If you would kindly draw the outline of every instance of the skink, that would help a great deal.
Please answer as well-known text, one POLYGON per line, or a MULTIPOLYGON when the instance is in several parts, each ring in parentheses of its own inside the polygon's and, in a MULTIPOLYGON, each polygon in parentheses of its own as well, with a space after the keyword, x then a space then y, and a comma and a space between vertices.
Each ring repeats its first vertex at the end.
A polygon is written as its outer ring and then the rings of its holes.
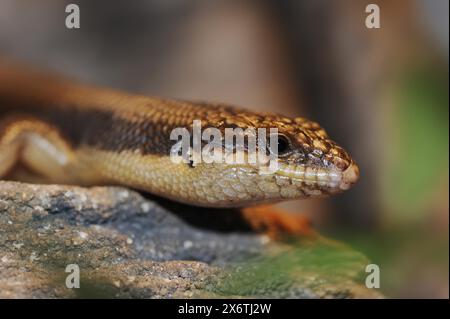
POLYGON ((124 185, 187 204, 210 207, 239 207, 255 204, 334 194, 346 190, 357 181, 359 174, 358 167, 347 152, 328 137, 325 131, 315 122, 302 118, 288 118, 277 114, 257 113, 227 105, 189 102, 140 96, 114 90, 94 87, 73 82, 64 78, 35 71, 4 62, 0 64, 0 179, 8 175, 19 162, 52 183, 88 185, 124 185), (281 139, 277 160, 278 169, 270 174, 262 173, 258 164, 200 163, 194 165, 182 162, 176 163, 169 157, 174 141, 169 138, 173 128, 184 127, 192 131, 193 120, 200 120, 203 128, 213 127, 223 131, 226 127, 255 128, 277 128, 281 139))

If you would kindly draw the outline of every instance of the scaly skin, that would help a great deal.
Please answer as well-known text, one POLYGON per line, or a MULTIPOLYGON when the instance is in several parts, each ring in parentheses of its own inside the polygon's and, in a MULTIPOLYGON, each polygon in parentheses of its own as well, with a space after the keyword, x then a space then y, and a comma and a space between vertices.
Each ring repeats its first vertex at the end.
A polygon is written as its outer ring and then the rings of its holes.
POLYGON ((111 184, 129 186, 177 201, 199 206, 224 207, 237 207, 260 203, 272 202, 338 193, 347 189, 358 180, 358 167, 345 150, 331 140, 318 124, 303 118, 290 119, 280 115, 256 113, 226 105, 197 103, 138 96, 113 90, 96 88, 79 84, 57 77, 38 73, 3 62, 0 66, 0 178, 10 174, 15 165, 20 162, 46 178, 49 182, 88 185, 111 184), (203 128, 214 127, 223 131, 226 127, 255 128, 277 128, 279 133, 285 136, 289 143, 288 151, 278 158, 279 169, 271 174, 263 174, 259 164, 195 163, 173 163, 168 155, 174 143, 170 138, 170 132, 177 127, 185 127, 192 131, 193 120, 200 120, 203 128))

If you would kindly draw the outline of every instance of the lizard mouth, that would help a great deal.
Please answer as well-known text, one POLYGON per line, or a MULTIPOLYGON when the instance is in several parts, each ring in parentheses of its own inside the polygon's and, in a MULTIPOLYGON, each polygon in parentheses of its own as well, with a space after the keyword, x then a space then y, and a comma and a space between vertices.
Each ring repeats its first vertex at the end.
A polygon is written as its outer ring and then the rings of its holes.
POLYGON ((287 177, 297 181, 303 182, 307 184, 314 185, 321 187, 329 188, 341 191, 349 189, 352 185, 356 183, 359 177, 359 167, 353 162, 343 171, 334 169, 319 167, 307 167, 300 165, 278 164, 280 165, 276 173, 278 175, 287 177))

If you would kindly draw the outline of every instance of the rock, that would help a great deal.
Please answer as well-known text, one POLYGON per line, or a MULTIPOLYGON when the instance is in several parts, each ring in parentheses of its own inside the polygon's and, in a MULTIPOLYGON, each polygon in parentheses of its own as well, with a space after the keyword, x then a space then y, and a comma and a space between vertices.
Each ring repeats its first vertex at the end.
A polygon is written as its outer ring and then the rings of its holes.
POLYGON ((381 295, 364 287, 358 277, 367 261, 364 256, 350 250, 322 243, 303 243, 299 246, 271 241, 267 237, 250 232, 238 217, 219 210, 194 208, 145 197, 137 192, 118 187, 104 187, 84 188, 72 186, 46 185, 35 185, 0 181, 0 298, 85 298, 94 297, 117 298, 171 298, 260 297, 309 298, 326 297, 339 298, 380 297, 381 295), (334 253, 337 259, 344 257, 349 261, 342 273, 330 279, 325 273, 334 265, 314 265, 318 258, 315 247, 325 247, 325 260, 334 253), (66 266, 76 264, 80 270, 80 288, 66 288, 66 280, 71 273, 66 271, 66 266))

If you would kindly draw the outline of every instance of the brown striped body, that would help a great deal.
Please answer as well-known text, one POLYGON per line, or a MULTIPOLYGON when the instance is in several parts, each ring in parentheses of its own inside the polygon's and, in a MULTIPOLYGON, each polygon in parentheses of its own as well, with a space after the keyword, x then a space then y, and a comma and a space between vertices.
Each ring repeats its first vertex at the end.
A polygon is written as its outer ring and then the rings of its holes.
POLYGON ((47 75, 5 64, 0 64, 0 178, 10 173, 19 162, 43 176, 50 182, 88 185, 107 184, 125 185, 153 193, 160 196, 195 205, 229 207, 331 194, 343 191, 351 186, 359 176, 357 166, 347 153, 327 136, 324 130, 317 124, 302 118, 291 119, 275 114, 259 114, 226 105, 218 105, 151 98, 77 84, 61 78, 47 75), (174 128, 183 127, 191 131, 193 120, 200 120, 203 128, 213 127, 223 131, 226 127, 255 128, 275 128, 289 140, 289 151, 278 158, 279 169, 271 174, 263 174, 260 166, 253 164, 201 163, 194 166, 184 163, 175 163, 168 157, 174 142, 169 135, 174 128))

